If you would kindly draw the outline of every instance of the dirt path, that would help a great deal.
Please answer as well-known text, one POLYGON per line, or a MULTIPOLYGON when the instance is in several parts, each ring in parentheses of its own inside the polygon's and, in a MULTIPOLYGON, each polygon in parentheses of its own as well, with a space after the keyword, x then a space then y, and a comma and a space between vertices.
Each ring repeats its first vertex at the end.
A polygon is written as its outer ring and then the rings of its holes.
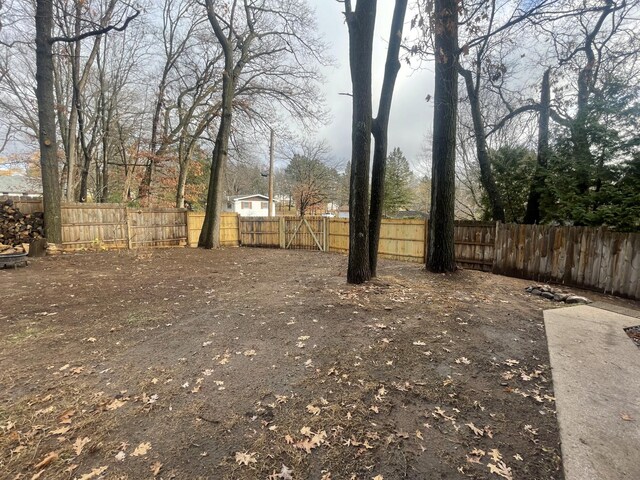
POLYGON ((528 282, 466 270, 450 276, 428 274, 418 265, 383 261, 380 278, 367 286, 345 285, 346 257, 312 252, 252 249, 172 250, 72 255, 37 260, 24 270, 0 271, 0 363, 0 478, 236 479, 505 478, 548 479, 562 477, 553 397, 541 310, 555 305, 523 291, 528 282))

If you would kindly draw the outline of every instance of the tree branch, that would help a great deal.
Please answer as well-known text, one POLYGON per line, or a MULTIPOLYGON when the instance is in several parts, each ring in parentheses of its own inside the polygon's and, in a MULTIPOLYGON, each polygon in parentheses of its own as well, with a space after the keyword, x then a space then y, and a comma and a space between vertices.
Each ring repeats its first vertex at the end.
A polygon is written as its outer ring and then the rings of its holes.
POLYGON ((89 31, 73 37, 52 37, 49 41, 50 45, 58 42, 71 43, 77 42, 89 37, 95 36, 99 36, 107 33, 113 31, 121 32, 125 30, 131 21, 138 17, 141 12, 140 10, 135 9, 135 13, 131 16, 127 17, 123 25, 119 27, 116 25, 107 25, 106 27, 94 30, 89 31))

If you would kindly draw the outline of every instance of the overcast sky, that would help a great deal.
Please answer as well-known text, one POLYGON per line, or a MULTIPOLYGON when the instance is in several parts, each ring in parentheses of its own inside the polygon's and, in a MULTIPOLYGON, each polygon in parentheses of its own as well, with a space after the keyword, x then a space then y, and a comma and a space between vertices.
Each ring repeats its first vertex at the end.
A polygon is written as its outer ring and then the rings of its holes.
MULTIPOLYGON (((351 116, 351 98, 340 93, 351 92, 351 83, 349 69, 347 26, 344 22, 343 5, 334 0, 308 0, 316 8, 319 32, 331 44, 330 53, 337 63, 336 68, 328 68, 324 71, 326 78, 324 86, 327 105, 331 109, 332 121, 318 132, 318 139, 327 139, 337 160, 348 160, 350 156, 351 116)), ((409 161, 413 164, 420 153, 426 132, 431 129, 433 114, 433 104, 424 100, 427 95, 433 95, 433 68, 429 67, 418 71, 403 63, 396 84, 391 113, 389 129, 389 150, 395 147, 400 147, 409 161)), ((389 0, 378 1, 373 64, 374 117, 376 113, 386 55, 388 38, 394 3, 389 0)), ((407 21, 411 17, 407 13, 407 21)))

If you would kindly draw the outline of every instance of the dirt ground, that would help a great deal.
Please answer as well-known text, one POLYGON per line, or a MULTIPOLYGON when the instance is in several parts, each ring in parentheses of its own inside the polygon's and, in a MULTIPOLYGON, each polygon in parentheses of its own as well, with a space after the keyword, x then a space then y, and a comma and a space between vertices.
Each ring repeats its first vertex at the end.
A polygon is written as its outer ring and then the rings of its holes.
MULTIPOLYGON (((346 257, 316 252, 232 248, 215 251, 190 249, 74 254, 35 260, 26 268, 0 271, 0 477, 10 479, 377 479, 561 479, 562 473, 555 407, 541 310, 558 305, 523 292, 531 282, 468 270, 449 275, 429 274, 416 264, 382 261, 379 279, 364 286, 345 284, 346 257)), ((601 301, 603 296, 585 293, 601 301)))

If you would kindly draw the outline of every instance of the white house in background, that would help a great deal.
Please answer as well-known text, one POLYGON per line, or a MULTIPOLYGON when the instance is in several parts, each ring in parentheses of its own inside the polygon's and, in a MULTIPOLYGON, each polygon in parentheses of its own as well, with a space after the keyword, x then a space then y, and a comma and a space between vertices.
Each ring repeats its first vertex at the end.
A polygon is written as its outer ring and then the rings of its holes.
MULTIPOLYGON (((242 216, 269 216, 269 199, 267 196, 259 194, 255 194, 253 195, 244 195, 228 197, 226 211, 237 213, 242 216)), ((272 215, 275 215, 276 200, 272 201, 271 209, 272 215)))

